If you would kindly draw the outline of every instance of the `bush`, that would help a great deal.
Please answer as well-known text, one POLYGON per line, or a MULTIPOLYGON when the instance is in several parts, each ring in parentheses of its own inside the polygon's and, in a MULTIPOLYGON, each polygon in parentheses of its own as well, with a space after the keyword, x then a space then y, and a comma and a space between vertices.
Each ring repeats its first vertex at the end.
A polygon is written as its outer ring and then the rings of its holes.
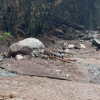
POLYGON ((3 40, 4 42, 5 38, 1 35, 0 36, 0 40, 3 40))
POLYGON ((6 37, 7 36, 11 36, 10 32, 5 32, 6 37))

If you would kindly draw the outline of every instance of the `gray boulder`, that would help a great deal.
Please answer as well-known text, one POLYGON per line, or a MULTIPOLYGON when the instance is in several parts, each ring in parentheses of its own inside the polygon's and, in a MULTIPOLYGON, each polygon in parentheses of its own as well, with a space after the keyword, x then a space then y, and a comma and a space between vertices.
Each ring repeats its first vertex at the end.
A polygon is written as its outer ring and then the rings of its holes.
POLYGON ((15 54, 19 54, 17 53, 24 54, 31 54, 31 53, 34 49, 38 49, 45 48, 45 47, 42 42, 35 38, 27 38, 11 45, 10 48, 10 53, 15 54))
POLYGON ((99 32, 97 31, 86 30, 85 32, 85 36, 81 39, 86 40, 90 40, 98 37, 99 32))
POLYGON ((93 39, 92 44, 92 45, 97 46, 100 50, 100 40, 98 39, 93 39))

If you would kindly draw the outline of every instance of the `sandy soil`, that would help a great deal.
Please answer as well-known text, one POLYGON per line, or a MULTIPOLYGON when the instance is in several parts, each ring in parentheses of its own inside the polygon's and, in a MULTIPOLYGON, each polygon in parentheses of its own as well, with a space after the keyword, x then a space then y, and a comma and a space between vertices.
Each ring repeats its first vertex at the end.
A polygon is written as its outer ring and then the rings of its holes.
POLYGON ((7 98, 7 100, 100 100, 100 85, 93 84, 89 83, 71 82, 63 80, 63 81, 61 80, 45 78, 37 77, 20 76, 14 77, 2 77, 1 75, 0 80, 0 91, 1 97, 4 96, 4 98, 7 98), (17 96, 13 98, 9 98, 8 94, 9 95, 12 92, 16 92, 18 94, 17 96), (8 99, 7 97, 8 95, 8 99))

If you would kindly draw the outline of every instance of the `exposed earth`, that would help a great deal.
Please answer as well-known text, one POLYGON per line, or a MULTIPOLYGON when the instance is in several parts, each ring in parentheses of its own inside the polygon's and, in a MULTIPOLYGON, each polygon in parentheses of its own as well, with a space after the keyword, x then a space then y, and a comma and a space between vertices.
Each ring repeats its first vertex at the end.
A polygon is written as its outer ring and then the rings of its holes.
MULTIPOLYGON (((50 37, 56 42, 53 42, 44 37, 38 39, 44 43, 45 47, 46 45, 46 50, 57 52, 61 50, 62 50, 62 44, 67 41, 71 44, 75 44, 79 42, 80 42, 86 46, 86 48, 84 49, 69 49, 69 53, 68 51, 64 56, 64 59, 70 59, 70 61, 68 62, 64 62, 60 60, 56 59, 42 59, 38 57, 37 58, 31 57, 28 55, 23 55, 24 59, 22 60, 17 60, 14 58, 6 58, 2 61, 0 61, 0 100, 100 100, 100 53, 99 49, 97 52, 96 47, 92 46, 92 44, 90 40, 82 40, 84 41, 76 40, 65 40, 54 37, 50 37)), ((1 43, 0 53, 6 52, 10 49, 9 48, 7 43, 1 43)))

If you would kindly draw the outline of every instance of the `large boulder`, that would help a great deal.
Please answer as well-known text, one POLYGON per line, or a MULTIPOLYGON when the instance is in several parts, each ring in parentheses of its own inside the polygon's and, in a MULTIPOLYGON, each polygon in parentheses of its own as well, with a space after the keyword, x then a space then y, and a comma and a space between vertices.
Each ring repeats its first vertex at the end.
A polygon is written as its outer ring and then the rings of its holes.
POLYGON ((21 53, 22 54, 31 54, 31 53, 34 49, 38 49, 45 48, 45 47, 42 42, 35 38, 29 38, 25 39, 13 44, 10 46, 10 53, 13 54, 21 53))

